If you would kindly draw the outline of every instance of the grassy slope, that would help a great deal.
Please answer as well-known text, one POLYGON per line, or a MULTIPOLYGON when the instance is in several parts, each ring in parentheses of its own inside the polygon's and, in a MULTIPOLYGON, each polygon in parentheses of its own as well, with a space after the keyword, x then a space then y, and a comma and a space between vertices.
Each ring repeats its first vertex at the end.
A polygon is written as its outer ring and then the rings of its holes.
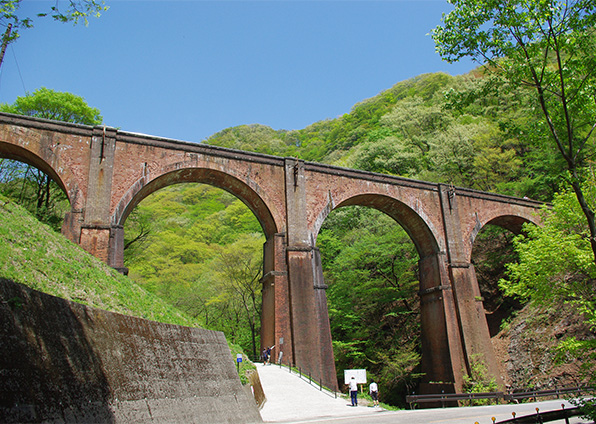
POLYGON ((22 208, 4 197, 0 196, 0 276, 48 294, 101 309, 161 322, 189 326, 199 327, 201 323, 186 316, 157 297, 147 292, 130 280, 37 220, 22 208))
MULTIPOLYGON (((131 280, 88 253, 32 216, 28 211, 0 195, 0 277, 25 285, 39 291, 96 308, 165 323, 195 327, 201 327, 202 323, 185 315, 156 296, 144 290, 131 280)), ((239 371, 241 382, 247 383, 246 371, 255 368, 245 355, 239 371)), ((229 343, 233 360, 242 350, 237 346, 229 343)))

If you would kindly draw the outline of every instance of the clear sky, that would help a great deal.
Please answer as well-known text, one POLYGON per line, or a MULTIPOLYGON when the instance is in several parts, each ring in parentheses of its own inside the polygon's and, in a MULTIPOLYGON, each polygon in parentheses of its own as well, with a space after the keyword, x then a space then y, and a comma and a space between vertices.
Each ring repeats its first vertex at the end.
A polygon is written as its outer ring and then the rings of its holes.
MULTIPOLYGON (((441 22, 442 14, 452 9, 446 0, 327 1, 305 0, 301 1, 107 0, 110 9, 98 19, 91 19, 88 27, 57 23, 47 18, 36 19, 34 28, 22 31, 21 38, 8 47, 0 72, 0 103, 13 103, 17 97, 41 87, 70 92, 84 97, 89 105, 100 109, 106 125, 126 130, 181 140, 198 142, 227 127, 255 123, 267 125, 275 129, 301 129, 315 122, 348 113, 354 104, 371 97, 401 81, 421 74, 442 71, 454 75, 465 73, 476 66, 468 61, 452 65, 442 61, 436 53, 429 32, 441 22)), ((21 14, 32 16, 47 9, 53 1, 22 0, 21 14)))

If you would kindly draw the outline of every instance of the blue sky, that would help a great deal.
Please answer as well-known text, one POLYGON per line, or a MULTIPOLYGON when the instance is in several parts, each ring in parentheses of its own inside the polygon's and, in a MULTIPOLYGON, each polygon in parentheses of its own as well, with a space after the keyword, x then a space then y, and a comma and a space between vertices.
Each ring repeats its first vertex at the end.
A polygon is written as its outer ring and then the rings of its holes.
MULTIPOLYGON (((0 103, 11 103, 19 96, 43 86, 60 91, 67 91, 84 97, 88 104, 101 110, 105 124, 125 130, 181 140, 199 142, 220 130, 237 125, 259 123, 278 129, 301 129, 315 122, 347 113, 358 102, 371 97, 401 81, 420 74, 441 71, 454 75, 465 73, 476 66, 468 61, 452 65, 442 61, 436 53, 429 31, 440 23, 442 15, 450 10, 450 5, 444 0, 328 1, 305 0, 301 1, 107 0, 108 10, 98 19, 91 19, 88 27, 57 23, 48 19, 35 19, 35 28, 22 31, 21 38, 8 47, 0 72, 0 103)), ((21 14, 31 16, 47 9, 53 1, 22 0, 21 14)))

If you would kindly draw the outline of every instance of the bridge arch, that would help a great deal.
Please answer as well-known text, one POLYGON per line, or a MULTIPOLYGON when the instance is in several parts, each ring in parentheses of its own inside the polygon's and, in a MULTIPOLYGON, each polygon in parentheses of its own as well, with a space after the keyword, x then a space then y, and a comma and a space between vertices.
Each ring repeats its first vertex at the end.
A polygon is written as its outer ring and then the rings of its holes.
POLYGON ((439 253, 440 248, 431 226, 422 216, 400 200, 383 194, 375 193, 366 193, 352 196, 345 199, 333 207, 328 207, 323 210, 316 224, 315 233, 318 237, 322 224, 332 210, 343 207, 350 206, 364 206, 372 208, 384 213, 396 221, 407 233, 414 244, 420 257, 422 258, 439 253))
POLYGON ((259 186, 254 182, 245 183, 233 175, 220 171, 202 167, 173 169, 167 166, 164 171, 152 179, 147 174, 135 181, 119 201, 111 218, 110 256, 109 263, 116 268, 124 270, 124 230, 123 226, 126 220, 135 207, 145 198, 159 189, 172 185, 182 183, 201 183, 210 185, 227 191, 238 198, 254 213, 262 228, 267 240, 273 237, 278 231, 278 226, 269 207, 259 192, 259 186))
MULTIPOLYGON (((61 164, 57 155, 52 151, 48 149, 28 149, 17 144, 0 141, 0 157, 8 159, 20 161, 36 168, 48 175, 62 190, 66 195, 73 209, 82 207, 82 203, 78 204, 83 198, 75 178, 71 170, 67 167, 61 164)), ((33 147, 39 147, 37 144, 33 143, 33 147)))
POLYGON ((131 211, 145 198, 154 192, 162 188, 179 183, 201 183, 210 185, 227 191, 243 201, 255 215, 260 223, 267 238, 278 232, 278 226, 271 212, 266 203, 258 193, 258 187, 257 183, 248 184, 229 174, 207 168, 185 168, 166 172, 150 180, 146 175, 135 182, 119 202, 112 217, 112 224, 117 225, 123 225, 131 211), (250 186, 256 187, 256 191, 250 186))
POLYGON ((500 214, 495 211, 489 215, 485 216, 483 220, 478 219, 470 235, 470 245, 468 261, 475 277, 472 281, 475 285, 474 289, 481 300, 482 310, 485 314, 489 332, 491 338, 500 332, 502 321, 507 319, 516 311, 522 308, 523 304, 514 298, 504 296, 502 291, 496 282, 506 271, 504 259, 487 261, 483 260, 490 252, 498 252, 508 258, 514 253, 514 247, 511 237, 522 233, 524 224, 529 223, 540 226, 539 216, 535 213, 527 214, 512 210, 500 214), (479 237, 485 232, 489 238, 479 237), (489 227, 493 227, 492 231, 489 227))
POLYGON ((495 225, 510 231, 516 235, 521 233, 523 225, 527 223, 531 223, 535 225, 540 225, 540 221, 535 214, 529 216, 525 215, 503 214, 488 218, 483 222, 478 221, 476 226, 473 228, 470 239, 472 245, 473 244, 480 231, 487 225, 495 225))

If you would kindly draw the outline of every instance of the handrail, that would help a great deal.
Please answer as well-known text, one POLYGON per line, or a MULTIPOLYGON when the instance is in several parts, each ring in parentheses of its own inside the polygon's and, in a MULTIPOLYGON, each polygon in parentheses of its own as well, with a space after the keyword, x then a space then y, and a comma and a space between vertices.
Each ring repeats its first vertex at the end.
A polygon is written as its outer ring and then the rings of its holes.
POLYGON ((467 400, 471 401, 478 399, 497 399, 502 398, 506 395, 502 392, 480 392, 478 393, 449 393, 418 395, 410 395, 406 396, 406 400, 410 405, 410 409, 415 409, 416 404, 430 402, 441 402, 441 406, 444 408, 448 402, 455 402, 467 400))
POLYGON ((516 401, 520 399, 524 399, 533 398, 535 402, 538 397, 545 397, 552 396, 559 399, 561 395, 573 394, 577 393, 578 395, 595 391, 596 388, 589 386, 577 386, 579 387, 559 388, 544 390, 528 390, 508 393, 498 392, 468 393, 451 393, 412 395, 406 396, 406 400, 409 404, 411 409, 415 409, 416 405, 420 403, 441 402, 442 407, 445 407, 447 403, 451 403, 465 400, 484 399, 493 399, 497 400, 502 399, 507 402, 516 401))
POLYGON ((304 374, 301 367, 292 366, 291 364, 284 364, 282 360, 276 363, 274 362, 270 365, 275 365, 280 367, 280 368, 284 367, 288 369, 289 373, 293 372, 297 374, 297 377, 307 382, 312 385, 314 383, 315 386, 318 386, 319 390, 329 396, 333 396, 334 398, 338 398, 338 392, 330 389, 322 384, 322 378, 317 379, 312 377, 311 373, 309 371, 308 375, 304 374))

